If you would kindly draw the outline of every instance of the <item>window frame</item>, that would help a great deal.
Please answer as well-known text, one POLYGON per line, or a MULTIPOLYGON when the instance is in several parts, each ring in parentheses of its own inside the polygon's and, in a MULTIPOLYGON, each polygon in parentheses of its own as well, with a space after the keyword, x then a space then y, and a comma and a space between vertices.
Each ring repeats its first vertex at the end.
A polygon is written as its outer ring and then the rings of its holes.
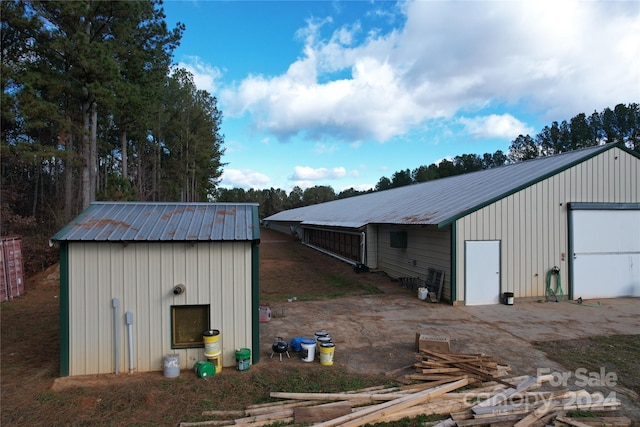
POLYGON ((171 349, 177 349, 198 348, 204 346, 203 332, 210 329, 210 317, 211 309, 210 304, 187 304, 185 305, 171 305, 171 349), (200 331, 198 336, 193 335, 191 338, 198 338, 195 340, 184 341, 186 337, 178 336, 186 333, 180 334, 177 323, 180 315, 179 311, 193 310, 198 308, 204 311, 199 315, 203 316, 200 320, 204 321, 203 327, 200 331))

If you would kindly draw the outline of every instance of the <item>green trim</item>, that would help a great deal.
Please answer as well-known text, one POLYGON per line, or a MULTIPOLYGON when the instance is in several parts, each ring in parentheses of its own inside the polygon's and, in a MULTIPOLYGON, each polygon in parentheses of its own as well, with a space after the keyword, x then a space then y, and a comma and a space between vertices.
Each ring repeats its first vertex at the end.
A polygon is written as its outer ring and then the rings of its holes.
POLYGON ((253 240, 259 240, 260 238, 260 226, 259 211, 259 207, 260 206, 256 205, 252 207, 252 222, 253 240))
POLYGON ((572 208, 567 209, 567 216, 568 248, 568 252, 567 256, 569 257, 567 276, 568 274, 568 282, 567 286, 568 290, 568 299, 573 301, 573 285, 574 281, 573 276, 574 265, 573 249, 574 245, 573 238, 573 219, 572 208))
POLYGON ((455 303, 457 299, 457 276, 456 272, 457 260, 457 235, 456 226, 457 222, 455 221, 450 224, 451 232, 450 231, 451 239, 451 247, 450 251, 451 255, 451 270, 450 275, 451 297, 451 304, 455 303))
MULTIPOLYGON (((590 154, 585 156, 536 178, 530 181, 493 198, 485 201, 473 207, 459 213, 437 224, 439 228, 443 228, 457 220, 481 209, 533 185, 545 180, 560 173, 601 154, 613 148, 619 148, 631 154, 633 153, 622 145, 615 143, 617 144, 607 144, 594 151, 590 154)), ((532 160, 543 159, 545 157, 539 157, 532 160)))
POLYGON ((595 202, 591 203, 587 202, 569 202, 568 205, 569 210, 636 210, 640 209, 640 203, 613 203, 595 202))
POLYGON ((61 241, 59 250, 60 260, 60 284, 59 307, 59 333, 60 355, 60 377, 69 376, 70 358, 70 343, 69 300, 69 244, 61 241))
POLYGON ((252 257, 251 261, 252 265, 251 270, 252 289, 251 293, 252 343, 252 363, 258 363, 260 359, 260 337, 259 314, 259 240, 257 240, 252 242, 252 257))

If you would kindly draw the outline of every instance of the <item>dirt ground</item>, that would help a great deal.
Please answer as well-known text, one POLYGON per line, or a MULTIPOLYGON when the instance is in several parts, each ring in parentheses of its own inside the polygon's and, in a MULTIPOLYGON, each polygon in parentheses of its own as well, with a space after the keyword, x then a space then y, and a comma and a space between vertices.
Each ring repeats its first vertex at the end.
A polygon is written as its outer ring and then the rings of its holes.
MULTIPOLYGON (((230 385, 237 393, 225 393, 212 384, 180 384, 190 392, 202 390, 209 397, 194 402, 188 397, 183 398, 166 384, 160 373, 58 379, 58 303, 59 275, 57 266, 28 279, 25 297, 1 304, 1 375, 2 425, 120 425, 118 415, 128 424, 133 420, 155 420, 134 425, 176 425, 167 407, 181 402, 192 410, 213 401, 216 409, 237 407, 241 402, 238 395, 251 395, 246 387, 256 388, 259 376, 271 371, 280 376, 295 369, 307 370, 307 375, 323 375, 317 359, 312 363, 302 362, 300 355, 292 352, 281 363, 278 356, 271 357, 271 345, 277 336, 288 340, 295 337, 311 336, 317 331, 326 329, 335 343, 334 368, 360 374, 381 374, 412 364, 415 359, 415 332, 449 337, 452 351, 488 354, 511 366, 513 375, 534 374, 540 368, 562 373, 566 368, 550 359, 531 343, 536 341, 578 338, 601 334, 637 334, 640 329, 639 299, 619 299, 607 301, 601 308, 580 307, 567 303, 518 303, 514 306, 454 307, 444 304, 431 304, 417 298, 416 292, 401 287, 382 273, 356 273, 350 265, 305 247, 287 236, 263 228, 261 232, 260 257, 260 300, 271 308, 272 320, 261 324, 260 362, 251 368, 252 384, 240 383, 232 368, 224 368, 223 377, 232 379, 230 385), (159 412, 163 414, 166 423, 157 421, 159 412)), ((619 388, 629 416, 640 418, 637 395, 619 388)))

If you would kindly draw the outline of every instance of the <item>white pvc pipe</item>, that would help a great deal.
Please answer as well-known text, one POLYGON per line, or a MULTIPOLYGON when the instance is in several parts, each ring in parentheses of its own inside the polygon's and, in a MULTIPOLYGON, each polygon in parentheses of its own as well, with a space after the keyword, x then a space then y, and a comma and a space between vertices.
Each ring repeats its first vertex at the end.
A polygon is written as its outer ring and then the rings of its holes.
POLYGON ((115 372, 116 376, 119 372, 119 347, 118 324, 118 307, 119 303, 118 298, 112 298, 112 305, 114 309, 114 350, 115 372))
POLYGON ((133 355, 133 338, 132 334, 133 314, 131 311, 127 311, 125 317, 126 315, 126 322, 128 326, 129 353, 129 374, 133 374, 134 370, 133 361, 134 356, 133 355))

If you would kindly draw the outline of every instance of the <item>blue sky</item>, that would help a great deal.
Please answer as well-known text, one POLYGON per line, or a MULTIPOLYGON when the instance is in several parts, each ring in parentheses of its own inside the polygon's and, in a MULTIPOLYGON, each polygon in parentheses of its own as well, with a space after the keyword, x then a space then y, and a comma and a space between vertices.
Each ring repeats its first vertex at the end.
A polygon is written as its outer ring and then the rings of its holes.
POLYGON ((460 155, 507 152, 510 142, 520 134, 535 134, 553 121, 567 120, 581 112, 588 114, 622 103, 640 102, 640 2, 552 1, 313 1, 233 1, 165 0, 164 7, 169 27, 181 21, 187 27, 173 60, 194 74, 196 85, 214 95, 223 114, 221 130, 225 137, 223 187, 292 189, 321 185, 331 186, 337 193, 348 188, 363 190, 374 187, 381 177, 460 155))

